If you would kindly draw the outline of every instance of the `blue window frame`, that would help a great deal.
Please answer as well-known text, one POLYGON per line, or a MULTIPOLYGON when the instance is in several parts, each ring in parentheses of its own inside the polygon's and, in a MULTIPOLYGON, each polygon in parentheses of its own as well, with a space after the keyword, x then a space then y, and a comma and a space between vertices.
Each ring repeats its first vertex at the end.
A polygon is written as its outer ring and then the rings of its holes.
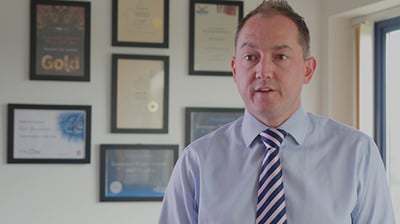
POLYGON ((374 69, 374 112, 375 116, 374 123, 374 137, 377 144, 380 150, 381 155, 383 160, 386 166, 386 37, 388 33, 396 30, 400 30, 400 17, 393 18, 375 23, 374 30, 374 44, 375 48, 374 69))

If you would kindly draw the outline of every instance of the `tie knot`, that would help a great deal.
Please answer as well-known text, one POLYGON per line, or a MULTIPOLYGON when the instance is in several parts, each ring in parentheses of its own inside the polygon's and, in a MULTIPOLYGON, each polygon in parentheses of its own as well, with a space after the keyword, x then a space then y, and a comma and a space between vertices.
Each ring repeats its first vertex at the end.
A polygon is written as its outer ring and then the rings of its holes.
POLYGON ((287 134, 284 130, 280 129, 271 128, 265 130, 260 133, 260 136, 263 142, 267 148, 279 148, 283 140, 287 134))

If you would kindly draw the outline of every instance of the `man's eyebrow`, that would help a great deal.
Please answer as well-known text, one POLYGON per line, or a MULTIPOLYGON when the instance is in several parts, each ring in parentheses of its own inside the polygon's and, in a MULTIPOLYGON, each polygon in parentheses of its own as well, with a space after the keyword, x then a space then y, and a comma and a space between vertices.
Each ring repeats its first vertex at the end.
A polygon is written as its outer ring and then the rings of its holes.
POLYGON ((241 48, 248 47, 251 48, 255 48, 253 49, 257 48, 256 44, 255 44, 251 42, 245 42, 239 47, 241 48))
POLYGON ((278 45, 272 48, 275 50, 289 49, 289 50, 293 49, 288 45, 284 44, 282 45, 278 45))
MULTIPOLYGON (((249 42, 245 42, 239 47, 242 48, 248 47, 253 49, 257 49, 258 47, 255 43, 249 42)), ((273 47, 272 49, 275 50, 289 49, 289 50, 293 49, 288 45, 284 44, 280 45, 278 45, 273 47)))

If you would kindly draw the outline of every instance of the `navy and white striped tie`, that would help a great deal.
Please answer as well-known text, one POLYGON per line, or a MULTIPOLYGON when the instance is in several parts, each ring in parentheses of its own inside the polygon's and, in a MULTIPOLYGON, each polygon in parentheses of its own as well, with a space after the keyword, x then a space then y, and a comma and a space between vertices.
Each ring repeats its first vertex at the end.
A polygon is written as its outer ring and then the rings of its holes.
POLYGON ((268 129, 260 133, 261 138, 266 147, 265 155, 261 166, 259 180, 259 185, 257 203, 256 224, 287 224, 285 196, 284 191, 282 172, 279 155, 279 148, 286 134, 285 130, 277 129, 268 129))

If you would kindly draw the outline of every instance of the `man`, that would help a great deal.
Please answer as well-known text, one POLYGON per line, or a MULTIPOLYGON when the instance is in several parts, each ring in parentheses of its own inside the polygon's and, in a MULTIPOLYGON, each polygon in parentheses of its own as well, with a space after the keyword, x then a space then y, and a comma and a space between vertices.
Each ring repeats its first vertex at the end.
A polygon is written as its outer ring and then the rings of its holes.
POLYGON ((356 130, 332 120, 304 112, 301 102, 301 93, 303 85, 310 82, 316 68, 316 59, 309 55, 309 31, 302 17, 292 10, 286 1, 270 0, 262 3, 242 20, 238 28, 235 41, 236 51, 231 63, 233 77, 246 108, 244 116, 195 141, 187 147, 175 166, 165 194, 159 223, 176 224, 202 223, 233 224, 267 223, 320 224, 383 223, 388 224, 395 223, 391 201, 383 165, 376 146, 371 138, 356 130), (276 143, 274 147, 262 142, 266 139, 276 143), (277 181, 264 187, 264 179, 277 181), (259 134, 268 128, 273 135, 259 134), (260 177, 266 173, 275 173, 273 177, 260 177), (277 167, 272 172, 262 170, 273 167, 277 167), (273 147, 278 150, 265 152, 273 147), (273 154, 278 156, 270 159, 273 154))

